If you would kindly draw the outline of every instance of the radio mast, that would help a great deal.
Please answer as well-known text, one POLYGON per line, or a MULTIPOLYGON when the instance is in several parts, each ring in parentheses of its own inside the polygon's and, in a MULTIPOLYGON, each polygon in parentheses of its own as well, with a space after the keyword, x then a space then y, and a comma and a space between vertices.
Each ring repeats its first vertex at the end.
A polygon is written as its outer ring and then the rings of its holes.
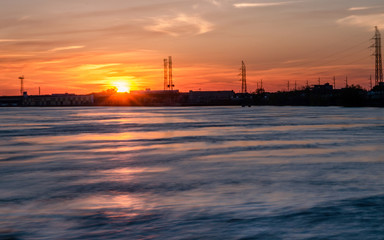
POLYGON ((23 95, 24 91, 24 76, 21 76, 19 77, 20 81, 20 94, 23 95))
POLYGON ((168 60, 166 59, 164 59, 164 91, 167 90, 168 82, 168 60))
POLYGON ((242 87, 241 92, 243 93, 247 93, 246 75, 246 67, 244 61, 242 61, 241 74, 242 78, 241 79, 242 83, 242 87))
POLYGON ((375 26, 375 36, 373 37, 374 43, 373 47, 375 48, 375 54, 374 52, 375 60, 375 85, 378 85, 383 82, 383 74, 382 63, 381 44, 381 36, 380 31, 379 31, 377 26, 375 26))

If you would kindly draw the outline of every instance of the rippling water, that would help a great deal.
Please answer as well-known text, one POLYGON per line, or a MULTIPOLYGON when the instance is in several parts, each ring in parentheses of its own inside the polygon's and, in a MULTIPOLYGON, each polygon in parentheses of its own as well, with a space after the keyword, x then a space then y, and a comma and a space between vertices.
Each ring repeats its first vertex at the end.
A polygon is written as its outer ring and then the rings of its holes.
POLYGON ((0 239, 273 239, 384 239, 384 109, 367 108, 307 107, 202 107, 168 108, 91 107, 87 108, 0 108, 0 239))

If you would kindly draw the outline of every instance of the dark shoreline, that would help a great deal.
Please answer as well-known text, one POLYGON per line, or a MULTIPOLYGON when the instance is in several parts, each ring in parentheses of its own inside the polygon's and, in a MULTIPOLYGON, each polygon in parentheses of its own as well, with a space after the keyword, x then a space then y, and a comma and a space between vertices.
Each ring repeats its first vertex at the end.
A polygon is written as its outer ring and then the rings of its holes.
POLYGON ((245 107, 250 106, 331 106, 354 107, 384 107, 384 86, 377 86, 369 91, 365 90, 358 86, 351 86, 340 89, 333 89, 332 85, 324 84, 293 91, 277 92, 270 93, 260 89, 253 93, 236 93, 233 91, 200 91, 180 92, 176 90, 172 91, 137 91, 129 93, 119 93, 112 91, 107 91, 85 95, 67 94, 37 95, 29 95, 25 92, 23 96, 0 96, 0 107, 51 107, 86 106, 126 106, 149 107, 180 106, 241 106, 245 107))

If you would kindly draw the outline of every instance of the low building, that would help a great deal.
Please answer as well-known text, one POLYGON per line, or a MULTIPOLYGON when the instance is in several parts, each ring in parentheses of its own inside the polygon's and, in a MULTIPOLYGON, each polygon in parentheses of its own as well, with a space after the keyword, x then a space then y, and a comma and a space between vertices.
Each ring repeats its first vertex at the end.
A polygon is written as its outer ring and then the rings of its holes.
POLYGON ((181 99, 182 94, 180 94, 179 90, 153 90, 148 89, 144 90, 132 91, 130 93, 132 100, 132 105, 145 106, 175 106, 180 105, 181 99))
POLYGON ((313 93, 318 94, 331 94, 333 90, 333 86, 328 83, 326 83, 322 85, 314 85, 312 91, 313 93))
POLYGON ((23 97, 21 96, 1 96, 0 99, 0 107, 13 107, 22 106, 23 101, 23 97))
POLYGON ((89 106, 94 104, 94 97, 92 94, 88 95, 83 95, 67 94, 69 93, 63 94, 41 95, 32 95, 30 96, 26 93, 24 93, 22 103, 23 106, 89 106))
POLYGON ((223 105, 232 104, 235 95, 234 91, 190 91, 188 94, 188 104, 195 105, 223 105))

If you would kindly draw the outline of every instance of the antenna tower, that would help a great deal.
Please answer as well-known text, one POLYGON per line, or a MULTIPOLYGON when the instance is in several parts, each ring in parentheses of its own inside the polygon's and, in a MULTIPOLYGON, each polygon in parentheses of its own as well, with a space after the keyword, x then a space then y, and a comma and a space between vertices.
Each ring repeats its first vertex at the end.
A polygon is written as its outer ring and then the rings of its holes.
POLYGON ((164 92, 167 88, 168 82, 168 60, 166 59, 164 59, 164 92))
POLYGON ((19 77, 20 81, 20 94, 23 95, 24 89, 24 76, 21 76, 19 77))
POLYGON ((372 75, 371 74, 369 79, 370 81, 370 88, 372 91, 372 75))
POLYGON ((381 44, 381 35, 379 31, 377 26, 375 26, 375 35, 373 38, 373 39, 375 42, 373 46, 375 49, 375 54, 374 52, 375 58, 375 85, 379 85, 378 84, 383 82, 383 74, 382 63, 381 44))
POLYGON ((169 79, 168 88, 169 90, 173 90, 174 86, 173 82, 172 67, 172 56, 169 56, 168 61, 169 74, 168 81, 169 79))
POLYGON ((241 73, 242 79, 241 77, 242 84, 242 88, 241 92, 243 93, 247 93, 246 75, 246 67, 244 61, 242 61, 241 73))
POLYGON ((345 80, 346 86, 347 89, 348 87, 348 77, 347 75, 345 80))

